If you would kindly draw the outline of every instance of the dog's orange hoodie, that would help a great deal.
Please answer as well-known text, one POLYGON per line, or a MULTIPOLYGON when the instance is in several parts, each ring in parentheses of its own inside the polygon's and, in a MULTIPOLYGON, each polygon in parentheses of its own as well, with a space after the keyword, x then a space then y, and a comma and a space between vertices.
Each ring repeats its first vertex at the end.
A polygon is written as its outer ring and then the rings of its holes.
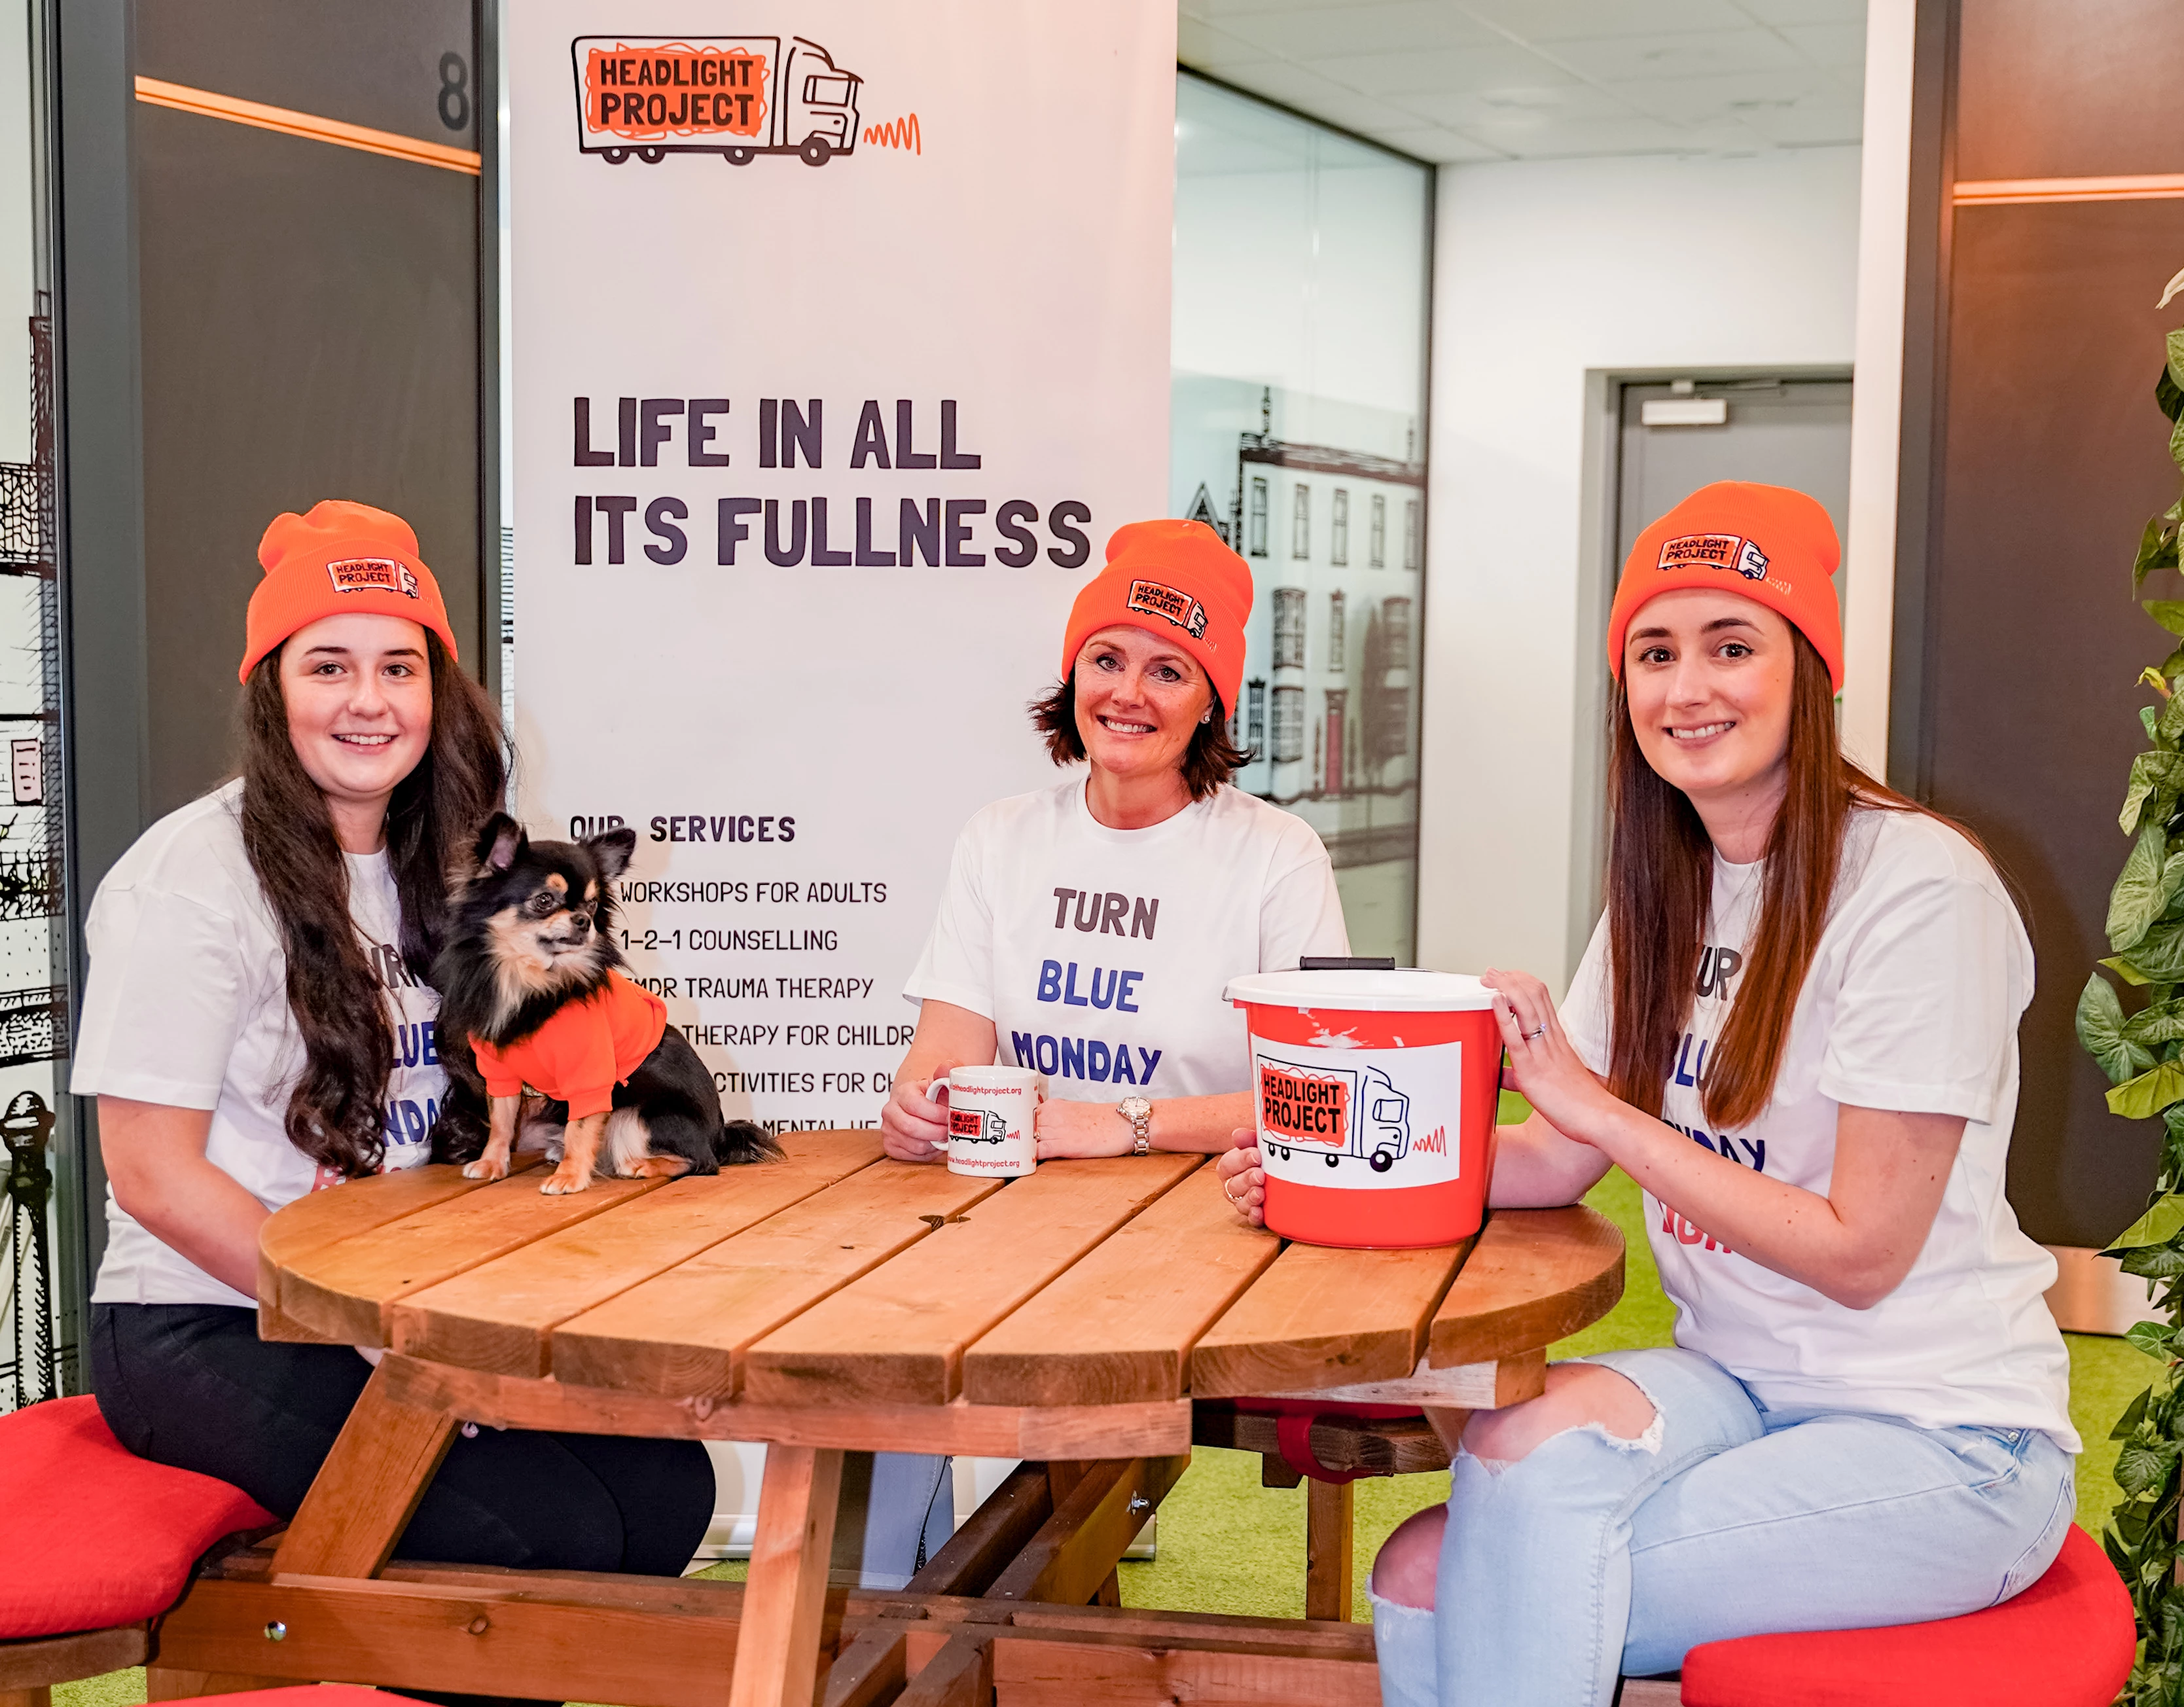
POLYGON ((571 1120, 610 1111, 613 1087, 628 1078, 660 1042, 667 1019, 663 1001, 618 971, 610 969, 607 984, 593 996, 560 1009, 532 1035, 502 1048, 472 1035, 471 1045, 489 1096, 518 1096, 526 1085, 549 1097, 566 1102, 571 1120))

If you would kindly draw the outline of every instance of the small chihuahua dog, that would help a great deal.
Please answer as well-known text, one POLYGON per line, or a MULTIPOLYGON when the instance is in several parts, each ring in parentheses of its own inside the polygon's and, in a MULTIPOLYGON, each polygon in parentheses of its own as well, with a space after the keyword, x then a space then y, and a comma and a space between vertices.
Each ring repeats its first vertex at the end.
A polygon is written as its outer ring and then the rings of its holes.
POLYGON ((433 967, 443 998, 438 1031, 451 1086, 432 1135, 434 1160, 460 1162, 471 1179, 505 1178, 515 1148, 543 1146, 559 1165, 540 1189, 549 1195, 585 1191, 596 1168, 623 1179, 715 1173, 722 1166, 778 1156, 778 1146, 753 1122, 726 1122, 715 1081, 656 996, 627 977, 614 938, 616 908, 610 884, 628 867, 636 832, 623 827, 580 843, 532 841, 511 817, 496 813, 479 832, 473 869, 458 873, 448 938, 433 967), (546 1099, 525 1109, 526 1085, 546 1099))

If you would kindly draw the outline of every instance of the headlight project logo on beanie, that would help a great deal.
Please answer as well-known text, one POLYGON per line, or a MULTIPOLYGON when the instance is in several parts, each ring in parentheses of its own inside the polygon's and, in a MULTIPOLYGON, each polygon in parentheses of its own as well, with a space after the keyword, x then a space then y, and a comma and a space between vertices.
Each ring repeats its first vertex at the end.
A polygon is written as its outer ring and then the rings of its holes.
POLYGON ((336 592, 344 594, 366 590, 392 591, 412 599, 420 597, 417 579, 405 566, 393 559, 356 559, 328 563, 327 569, 336 592))

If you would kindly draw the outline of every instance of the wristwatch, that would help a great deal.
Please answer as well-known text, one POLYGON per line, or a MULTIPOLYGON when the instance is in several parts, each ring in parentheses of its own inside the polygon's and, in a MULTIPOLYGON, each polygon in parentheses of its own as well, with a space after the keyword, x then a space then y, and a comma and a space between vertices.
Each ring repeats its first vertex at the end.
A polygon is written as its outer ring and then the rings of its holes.
POLYGON ((1121 1100, 1117 1106, 1117 1113, 1131 1124, 1134 1140, 1131 1153, 1140 1157, 1149 1154, 1151 1147, 1149 1132, 1149 1124, 1154 1107, 1150 1101, 1139 1096, 1130 1096, 1121 1100))

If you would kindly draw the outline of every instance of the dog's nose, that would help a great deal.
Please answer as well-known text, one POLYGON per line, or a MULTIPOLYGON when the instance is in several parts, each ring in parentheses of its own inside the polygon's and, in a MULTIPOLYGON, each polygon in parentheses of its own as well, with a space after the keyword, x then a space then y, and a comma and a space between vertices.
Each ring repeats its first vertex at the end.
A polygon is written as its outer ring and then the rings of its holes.
POLYGON ((576 912, 571 914, 571 927, 575 935, 580 938, 588 933, 592 929, 593 922, 589 915, 582 912, 576 912))

